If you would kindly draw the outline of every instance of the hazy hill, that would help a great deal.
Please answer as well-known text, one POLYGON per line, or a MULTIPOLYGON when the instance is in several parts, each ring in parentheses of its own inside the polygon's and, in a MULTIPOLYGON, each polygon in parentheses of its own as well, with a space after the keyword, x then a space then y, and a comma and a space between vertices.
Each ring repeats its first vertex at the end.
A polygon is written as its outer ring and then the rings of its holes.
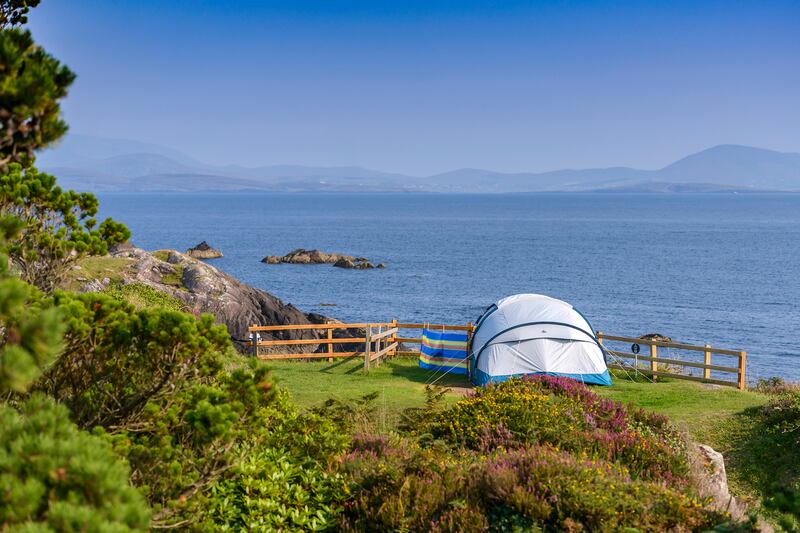
POLYGON ((60 145, 44 152, 38 159, 39 167, 57 175, 65 186, 92 191, 227 191, 250 190, 279 191, 348 191, 352 192, 411 191, 477 193, 481 192, 600 191, 703 192, 763 190, 800 191, 800 155, 744 146, 720 145, 688 156, 661 169, 643 170, 625 167, 559 170, 539 173, 503 173, 479 169, 461 169, 421 178, 357 167, 319 167, 295 165, 276 165, 251 168, 234 165, 222 166, 207 165, 171 148, 139 142, 70 135, 60 145))

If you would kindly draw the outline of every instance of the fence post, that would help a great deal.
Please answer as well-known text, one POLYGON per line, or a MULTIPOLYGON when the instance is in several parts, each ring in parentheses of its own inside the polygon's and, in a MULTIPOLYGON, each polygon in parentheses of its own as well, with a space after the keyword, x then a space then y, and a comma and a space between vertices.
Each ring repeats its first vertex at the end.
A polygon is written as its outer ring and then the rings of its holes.
MULTIPOLYGON (((650 356, 653 360, 651 362, 651 372, 658 372, 657 361, 654 359, 657 359, 657 346, 654 344, 650 344, 650 356)), ((656 380, 657 376, 653 374, 653 380, 656 380)))
POLYGON ((368 323, 365 333, 365 349, 364 372, 368 373, 370 365, 371 347, 371 339, 372 325, 368 323))
MULTIPOLYGON (((384 341, 384 345, 385 347, 385 343, 384 339, 380 338, 376 341, 375 351, 378 353, 381 351, 381 347, 382 341, 384 341)), ((379 323, 378 328, 378 332, 379 336, 382 333, 383 329, 383 325, 379 323)), ((375 366, 378 367, 380 364, 380 356, 375 362, 375 366)))
MULTIPOLYGON (((253 352, 252 355, 257 358, 258 356, 258 333, 255 331, 251 331, 251 338, 252 348, 253 352)), ((251 327, 255 327, 254 323, 251 327)))
MULTIPOLYGON (((327 350, 330 356, 328 359, 328 362, 333 362, 333 356, 332 358, 333 350, 333 343, 331 342, 333 338, 333 328, 328 328, 327 333, 328 345, 327 350)), ((331 324, 331 321, 327 321, 326 324, 331 324)))
POLYGON ((745 389, 745 379, 746 357, 746 352, 742 351, 739 356, 739 364, 738 383, 738 387, 741 391, 745 389))
POLYGON ((601 331, 597 331, 596 334, 596 338, 598 342, 598 344, 602 345, 603 339, 603 334, 601 331))
MULTIPOLYGON (((710 350, 711 346, 709 344, 705 344, 706 351, 704 353, 704 364, 708 367, 711 363, 712 357, 712 353, 710 350)), ((711 379, 711 368, 704 368, 704 379, 711 379)))
MULTIPOLYGON (((390 344, 393 344, 397 342, 398 334, 397 330, 392 336, 390 340, 390 344)), ((397 319, 392 319, 390 326, 391 330, 392 329, 396 328, 398 323, 397 319)), ((398 350, 399 346, 396 346, 392 351, 391 357, 396 357, 397 355, 398 350)))

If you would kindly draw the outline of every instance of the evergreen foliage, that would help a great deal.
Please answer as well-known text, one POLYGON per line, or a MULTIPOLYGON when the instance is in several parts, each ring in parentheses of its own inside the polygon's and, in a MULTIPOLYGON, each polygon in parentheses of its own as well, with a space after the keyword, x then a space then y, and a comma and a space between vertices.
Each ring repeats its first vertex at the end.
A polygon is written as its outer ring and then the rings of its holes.
MULTIPOLYGON (((60 116, 60 100, 66 96, 68 88, 74 80, 74 74, 35 43, 29 31, 16 29, 0 29, 0 170, 15 162, 27 167, 33 162, 35 150, 45 147, 57 140, 67 131, 67 125, 60 116)), ((26 21, 26 2, 4 0, 0 5, 0 26, 4 27, 26 21)))
POLYGON ((61 284, 69 268, 85 255, 106 254, 109 246, 127 241, 131 232, 122 224, 106 218, 98 227, 95 217, 99 205, 96 197, 89 193, 61 190, 53 176, 39 172, 33 167, 26 170, 14 162, 0 178, 0 214, 14 217, 22 222, 21 230, 7 245, 14 265, 23 280, 49 293, 61 284))
POLYGON ((27 22, 27 14, 30 8, 36 7, 41 0, 5 0, 0 3, 0 29, 23 24, 27 22))
POLYGON ((8 405, 0 405, 0 488, 0 523, 5 531, 60 531, 64 532, 95 531, 131 532, 148 530, 149 511, 142 495, 128 484, 128 466, 115 457, 109 444, 102 439, 80 430, 70 422, 68 410, 42 395, 35 395, 22 404, 19 411, 8 405))
POLYGON ((34 380, 38 378, 44 367, 54 359, 60 346, 61 334, 64 328, 57 311, 42 305, 43 299, 41 293, 33 287, 8 275, 8 256, 4 253, 7 237, 15 237, 21 226, 20 221, 13 217, 5 216, 0 218, 0 394, 12 391, 19 392, 25 391, 34 380))

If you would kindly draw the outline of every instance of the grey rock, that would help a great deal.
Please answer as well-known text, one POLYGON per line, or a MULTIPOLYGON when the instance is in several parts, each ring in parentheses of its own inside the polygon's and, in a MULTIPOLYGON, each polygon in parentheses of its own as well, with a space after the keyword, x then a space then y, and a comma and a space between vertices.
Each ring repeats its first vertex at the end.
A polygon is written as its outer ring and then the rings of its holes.
POLYGON ((732 518, 738 521, 746 519, 746 512, 729 492, 723 455, 707 445, 701 444, 696 445, 695 474, 699 480, 699 488, 702 496, 711 498, 711 506, 718 511, 730 514, 732 518))
POLYGON ((223 257, 222 252, 218 250, 211 247, 206 241, 203 241, 194 247, 187 250, 186 254, 192 257, 200 259, 210 259, 223 257))
POLYGON ((292 251, 283 256, 266 256, 261 261, 268 264, 277 264, 281 263, 296 264, 334 264, 341 259, 347 259, 354 261, 354 257, 336 253, 327 253, 316 249, 308 250, 300 248, 292 251))
POLYGON ((648 340, 660 342, 673 342, 673 338, 657 333, 651 333, 643 335, 637 338, 644 340, 648 340))
MULTIPOLYGON (((245 284, 212 266, 178 251, 168 251, 168 263, 141 249, 134 248, 114 253, 114 257, 133 259, 132 266, 121 273, 124 284, 139 283, 150 286, 183 302, 187 310, 195 314, 208 313, 214 315, 218 323, 225 325, 238 348, 243 349, 248 336, 247 328, 252 324, 267 325, 300 324, 318 323, 311 320, 309 316, 292 305, 283 302, 272 294, 245 284), (181 269, 182 273, 180 287, 173 282, 165 283, 164 276, 173 276, 181 269)), ((277 336, 263 335, 264 339, 274 338, 289 339, 316 339, 325 333, 310 331, 300 331, 280 332, 277 336)), ((105 286, 93 279, 82 287, 83 292, 102 291, 105 286)), ((297 347, 274 347, 273 353, 288 353, 297 347)), ((313 352, 318 345, 310 345, 303 347, 313 352)))
POLYGON ((356 268, 356 264, 352 259, 346 258, 341 258, 333 264, 334 267, 341 268, 352 269, 356 268))

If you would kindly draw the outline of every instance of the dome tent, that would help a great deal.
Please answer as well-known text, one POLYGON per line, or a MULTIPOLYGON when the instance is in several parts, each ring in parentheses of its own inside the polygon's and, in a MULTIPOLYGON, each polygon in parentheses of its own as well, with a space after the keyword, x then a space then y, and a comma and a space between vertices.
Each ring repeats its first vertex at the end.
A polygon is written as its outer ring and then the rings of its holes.
POLYGON ((506 380, 511 377, 529 374, 544 374, 569 377, 589 384, 612 385, 605 359, 605 352, 595 336, 592 327, 583 315, 569 304, 560 300, 537 294, 519 294, 504 298, 489 307, 479 319, 473 334, 469 356, 473 382, 478 385, 506 380))

